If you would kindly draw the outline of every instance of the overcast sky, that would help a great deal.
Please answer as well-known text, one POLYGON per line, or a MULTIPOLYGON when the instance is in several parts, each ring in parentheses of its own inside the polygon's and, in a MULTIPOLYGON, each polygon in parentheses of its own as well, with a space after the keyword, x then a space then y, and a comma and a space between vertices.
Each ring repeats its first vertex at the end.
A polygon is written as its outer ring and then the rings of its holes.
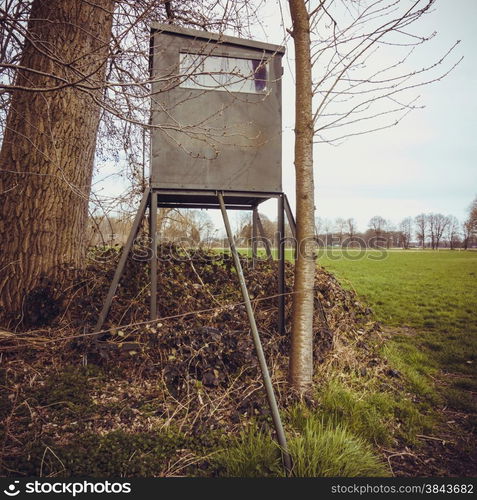
MULTIPOLYGON (((469 204, 477 194, 477 173, 476 106, 477 75, 476 60, 477 38, 475 21, 477 17, 477 0, 439 0, 433 13, 427 15, 418 30, 423 34, 437 31, 437 38, 421 49, 420 59, 424 64, 439 57, 457 40, 461 40, 453 59, 464 56, 463 60, 455 70, 442 81, 419 89, 415 94, 421 96, 420 102, 426 108, 413 111, 396 127, 368 135, 351 138, 339 146, 317 145, 314 153, 317 214, 325 218, 354 217, 363 231, 372 215, 380 215, 397 223, 406 216, 414 216, 422 212, 438 212, 456 215, 461 221, 465 218, 469 204)), ((284 189, 294 204, 293 137, 293 108, 288 104, 294 93, 289 68, 293 61, 289 43, 289 65, 285 61, 284 110, 284 189)), ((279 18, 270 14, 266 31, 277 37, 274 41, 280 43, 279 18)))

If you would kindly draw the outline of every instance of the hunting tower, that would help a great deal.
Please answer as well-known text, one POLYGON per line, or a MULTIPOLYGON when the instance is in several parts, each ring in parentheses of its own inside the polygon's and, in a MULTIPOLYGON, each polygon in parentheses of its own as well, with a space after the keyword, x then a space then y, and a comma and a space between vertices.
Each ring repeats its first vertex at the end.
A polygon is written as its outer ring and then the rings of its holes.
POLYGON ((281 84, 283 47, 260 42, 161 24, 153 24, 151 37, 152 123, 150 178, 151 188, 160 190, 159 202, 182 202, 201 205, 217 202, 216 191, 224 191, 227 204, 251 205, 246 198, 261 193, 278 194, 282 192, 281 171, 281 84))

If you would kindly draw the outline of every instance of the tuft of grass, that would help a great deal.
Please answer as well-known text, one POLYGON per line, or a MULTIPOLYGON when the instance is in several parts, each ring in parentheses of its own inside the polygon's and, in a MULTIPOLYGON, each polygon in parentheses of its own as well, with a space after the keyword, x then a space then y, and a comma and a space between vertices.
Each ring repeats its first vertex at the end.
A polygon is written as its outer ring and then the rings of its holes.
MULTIPOLYGON (((389 470, 373 451, 372 446, 363 438, 354 434, 343 425, 326 422, 315 415, 309 413, 303 408, 295 408, 290 411, 290 419, 296 426, 296 435, 288 439, 289 451, 293 462, 292 476, 299 477, 376 477, 389 475, 389 470)), ((213 459, 214 465, 219 475, 226 477, 281 477, 285 475, 282 465, 279 447, 268 434, 254 428, 250 428, 233 441, 230 446, 218 453, 213 459)))
POLYGON ((292 474, 296 477, 380 477, 390 475, 388 469, 382 461, 376 457, 370 445, 363 439, 353 434, 342 425, 334 426, 314 418, 307 420, 302 434, 290 440, 289 447, 293 462, 292 474))
POLYGON ((320 404, 320 415, 323 420, 331 425, 344 425, 353 433, 377 444, 389 444, 392 438, 389 419, 393 414, 393 401, 389 394, 371 391, 367 392, 359 392, 348 387, 336 379, 331 379, 319 393, 317 397, 320 404))
POLYGON ((272 440, 269 434, 257 429, 256 427, 251 427, 242 433, 231 442, 230 446, 218 453, 213 459, 213 467, 217 469, 220 476, 229 477, 275 477, 281 475, 281 462, 280 451, 277 444, 272 440))
POLYGON ((476 380, 463 377, 457 379, 453 381, 452 385, 456 388, 461 389, 468 391, 470 391, 477 392, 477 380, 476 380))
POLYGON ((451 388, 447 388, 443 390, 443 391, 447 404, 456 410, 468 413, 472 413, 477 414, 477 404, 470 393, 466 391, 451 388))
POLYGON ((435 428, 437 417, 431 413, 425 412, 416 402, 400 397, 395 400, 394 411, 394 434, 403 439, 410 444, 416 444, 418 440, 415 435, 430 432, 435 428))

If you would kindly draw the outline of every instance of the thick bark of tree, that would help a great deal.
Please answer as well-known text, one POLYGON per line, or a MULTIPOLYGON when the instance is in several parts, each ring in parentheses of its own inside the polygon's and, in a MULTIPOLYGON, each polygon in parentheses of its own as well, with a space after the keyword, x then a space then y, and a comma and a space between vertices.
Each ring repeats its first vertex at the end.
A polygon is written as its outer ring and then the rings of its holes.
POLYGON ((310 35, 309 16, 304 0, 289 0, 289 4, 293 27, 293 37, 295 49, 296 95, 295 140, 296 200, 296 212, 298 252, 295 267, 295 278, 293 308, 293 317, 289 377, 292 387, 300 394, 305 394, 311 386, 313 371, 313 327, 314 281, 316 262, 314 256, 314 192, 313 169, 313 142, 312 83, 310 52, 310 35))
POLYGON ((44 276, 54 280, 57 269, 64 264, 81 265, 84 254, 84 238, 87 219, 87 210, 100 110, 97 99, 101 96, 112 23, 114 0, 34 0, 20 66, 15 85, 29 90, 15 90, 8 116, 0 157, 0 318, 20 310, 25 297, 40 281, 44 276), (43 90, 64 85, 61 90, 43 90))

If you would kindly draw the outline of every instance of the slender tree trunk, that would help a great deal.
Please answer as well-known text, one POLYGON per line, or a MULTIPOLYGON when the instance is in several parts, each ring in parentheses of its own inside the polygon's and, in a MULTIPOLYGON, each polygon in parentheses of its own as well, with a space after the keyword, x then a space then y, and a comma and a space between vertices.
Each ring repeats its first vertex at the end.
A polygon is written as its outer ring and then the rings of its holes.
POLYGON ((310 35, 309 16, 304 0, 288 0, 293 26, 293 37, 295 48, 296 92, 295 141, 296 199, 297 235, 298 249, 295 267, 295 278, 293 308, 293 317, 289 377, 292 387, 302 395, 311 387, 313 371, 313 327, 314 281, 316 262, 314 256, 314 192, 313 169, 313 144, 312 81, 310 51, 310 35))
POLYGON ((101 96, 111 31, 114 0, 34 0, 20 65, 23 69, 17 72, 16 85, 31 90, 15 90, 8 116, 0 157, 0 294, 0 318, 20 310, 25 297, 40 281, 42 277, 55 278, 56 270, 66 263, 80 267, 84 254, 87 211, 100 110, 96 100, 101 96), (62 90, 46 91, 32 89, 46 89, 62 85, 67 82, 62 90))

